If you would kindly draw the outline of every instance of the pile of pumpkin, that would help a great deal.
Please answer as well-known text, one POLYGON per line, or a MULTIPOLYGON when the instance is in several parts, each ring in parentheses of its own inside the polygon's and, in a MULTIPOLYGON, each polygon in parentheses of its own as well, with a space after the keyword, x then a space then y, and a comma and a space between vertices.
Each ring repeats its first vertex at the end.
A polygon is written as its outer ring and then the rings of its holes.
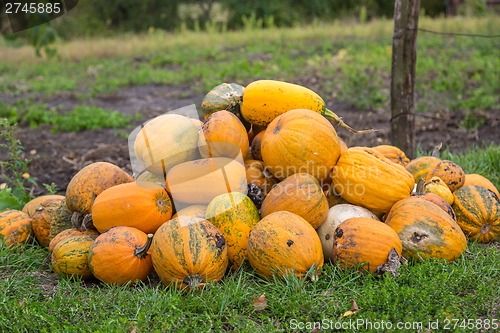
POLYGON ((222 279, 228 269, 236 270, 246 261, 263 277, 293 273, 302 278, 317 279, 325 262, 372 272, 395 272, 403 258, 442 258, 452 262, 466 250, 467 240, 487 243, 500 238, 500 194, 491 182, 480 175, 465 174, 458 164, 432 156, 424 156, 410 161, 401 150, 393 146, 347 147, 328 118, 354 132, 326 107, 322 99, 307 88, 279 81, 261 80, 244 87, 234 84, 222 84, 210 92, 203 101, 204 122, 175 114, 162 115, 147 122, 133 139, 132 154, 141 167, 141 174, 134 178, 113 164, 98 162, 85 166, 69 182, 65 195, 48 195, 31 200, 22 211, 9 210, 0 214, 0 232, 8 246, 24 242, 33 234, 41 245, 50 249, 54 271, 63 276, 94 277, 108 284, 124 284, 146 279, 154 269, 165 284, 193 288, 222 279))

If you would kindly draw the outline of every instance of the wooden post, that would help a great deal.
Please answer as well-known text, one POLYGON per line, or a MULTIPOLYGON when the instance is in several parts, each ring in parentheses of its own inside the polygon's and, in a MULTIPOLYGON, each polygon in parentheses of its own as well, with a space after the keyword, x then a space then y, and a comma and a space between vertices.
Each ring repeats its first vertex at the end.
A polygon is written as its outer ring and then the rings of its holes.
POLYGON ((420 6, 420 0, 395 0, 393 45, 392 52, 391 91, 391 143, 403 150, 409 158, 414 158, 415 151, 414 136, 415 129, 414 124, 415 92, 416 45, 416 41, 420 6))

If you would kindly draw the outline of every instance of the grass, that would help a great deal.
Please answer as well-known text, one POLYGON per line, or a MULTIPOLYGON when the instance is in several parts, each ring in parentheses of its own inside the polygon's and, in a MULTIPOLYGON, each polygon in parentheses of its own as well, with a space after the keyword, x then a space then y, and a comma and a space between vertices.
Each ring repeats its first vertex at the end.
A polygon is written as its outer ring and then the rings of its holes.
POLYGON ((21 100, 14 104, 10 104, 0 103, 0 118, 4 118, 8 119, 10 123, 23 125, 32 128, 44 125, 49 125, 52 132, 79 132, 85 130, 89 130, 107 128, 121 128, 126 127, 132 118, 114 110, 99 107, 84 105, 78 105, 66 112, 57 108, 49 108, 46 104, 40 103, 32 103, 25 100, 21 100))
MULTIPOLYGON (((289 276, 282 280, 265 281, 261 279, 247 266, 235 272, 230 272, 219 284, 210 284, 200 291, 184 292, 163 286, 154 275, 147 281, 136 286, 109 286, 93 281, 85 282, 57 277, 51 268, 47 250, 33 243, 14 248, 0 247, 0 331, 19 332, 39 331, 44 332, 62 331, 99 332, 310 332, 315 328, 346 326, 346 332, 381 332, 382 321, 393 325, 393 330, 399 332, 423 332, 431 326, 433 332, 495 332, 491 323, 499 318, 500 296, 500 254, 498 241, 488 245, 469 243, 467 251, 458 259, 451 263, 438 260, 412 261, 401 267, 397 278, 387 275, 379 277, 341 269, 334 265, 325 265, 317 283, 289 276), (268 303, 258 310, 255 300, 263 294, 268 303), (345 313, 351 309, 351 300, 355 301, 360 310, 351 315, 345 313), (490 328, 481 330, 479 325, 485 325, 489 319, 490 328), (396 329, 398 321, 408 326, 396 329)), ((480 172, 499 186, 499 146, 493 145, 455 155, 446 151, 441 155, 458 163, 469 173, 480 172)))
MULTIPOLYGON (((37 59, 28 47, 14 48, 0 45, 3 60, 0 66, 0 93, 15 95, 57 94, 66 91, 75 92, 84 100, 131 85, 157 84, 170 85, 188 84, 197 93, 201 95, 222 82, 237 82, 245 85, 258 78, 272 78, 302 83, 315 89, 330 103, 333 98, 363 110, 388 110, 392 33, 392 20, 377 20, 366 24, 339 22, 330 25, 264 30, 247 29, 243 31, 219 33, 209 32, 185 32, 174 34, 154 30, 144 35, 124 35, 99 39, 77 40, 61 43, 56 46, 60 55, 58 59, 37 59)), ((462 110, 497 110, 500 106, 498 95, 500 59, 497 39, 443 36, 420 32, 418 38, 417 85, 417 111, 462 110)), ((480 18, 462 18, 433 20, 423 17, 420 22, 421 27, 438 31, 495 34, 499 27, 496 16, 480 18)))

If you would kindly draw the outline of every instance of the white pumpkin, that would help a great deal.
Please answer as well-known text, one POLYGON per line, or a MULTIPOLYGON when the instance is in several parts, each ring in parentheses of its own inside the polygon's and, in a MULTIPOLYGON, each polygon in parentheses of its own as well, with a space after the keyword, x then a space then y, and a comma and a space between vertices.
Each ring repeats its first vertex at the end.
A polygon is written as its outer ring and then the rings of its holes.
POLYGON ((332 261, 332 256, 334 236, 335 229, 337 228, 340 223, 350 218, 365 217, 380 221, 378 217, 368 209, 358 206, 350 204, 339 204, 330 208, 326 219, 318 229, 316 230, 320 238, 322 244, 325 261, 332 261))

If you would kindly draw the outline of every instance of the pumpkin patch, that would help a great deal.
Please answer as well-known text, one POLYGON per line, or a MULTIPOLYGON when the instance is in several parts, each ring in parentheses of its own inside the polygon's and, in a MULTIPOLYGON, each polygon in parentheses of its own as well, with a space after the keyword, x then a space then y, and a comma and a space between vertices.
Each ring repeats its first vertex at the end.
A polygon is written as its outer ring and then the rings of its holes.
POLYGON ((303 283, 317 282, 324 267, 378 275, 389 271, 395 278, 400 264, 411 258, 411 266, 429 258, 453 261, 462 256, 467 247, 467 241, 486 243, 500 239, 500 202, 498 191, 490 180, 478 174, 467 174, 458 163, 432 156, 423 156, 410 160, 402 150, 393 145, 362 146, 346 145, 330 121, 338 122, 340 128, 356 132, 327 109, 322 98, 307 88, 281 81, 259 80, 244 87, 234 83, 219 85, 208 93, 202 103, 203 120, 198 120, 182 115, 166 114, 147 121, 130 139, 129 148, 134 177, 116 165, 103 161, 94 162, 80 168, 69 181, 65 195, 45 195, 29 201, 21 211, 9 210, 0 213, 0 237, 7 246, 47 246, 53 271, 62 277, 90 279, 111 285, 133 285, 151 278, 169 287, 197 292, 241 270, 250 270, 270 283, 274 279, 303 279, 303 283), (37 242, 27 242, 33 234, 37 242))

